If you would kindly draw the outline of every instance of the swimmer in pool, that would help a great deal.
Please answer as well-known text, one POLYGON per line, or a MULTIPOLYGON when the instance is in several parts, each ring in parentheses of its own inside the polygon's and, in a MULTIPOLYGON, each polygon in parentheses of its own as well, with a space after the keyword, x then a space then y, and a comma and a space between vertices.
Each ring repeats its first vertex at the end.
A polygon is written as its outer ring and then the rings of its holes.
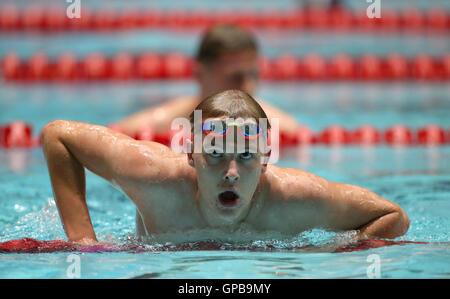
MULTIPOLYGON (((157 133, 163 133, 167 132, 173 119, 180 117, 187 117, 202 100, 208 96, 226 90, 237 89, 253 94, 257 86, 260 76, 258 46, 253 35, 237 26, 224 24, 216 26, 206 32, 201 41, 194 65, 194 76, 199 85, 200 95, 172 99, 162 104, 137 112, 114 124, 132 136, 142 127, 149 126, 157 133)), ((270 118, 280 118, 280 131, 287 133, 296 133, 299 124, 295 118, 278 108, 264 102, 259 102, 270 118)))
POLYGON ((268 120, 265 112, 251 96, 241 91, 231 90, 210 96, 200 103, 192 113, 189 122, 194 127, 191 148, 195 150, 185 153, 176 153, 164 145, 149 141, 139 141, 105 127, 71 121, 57 120, 46 125, 42 132, 42 145, 46 157, 55 199, 65 231, 70 241, 82 244, 95 244, 97 240, 94 232, 85 198, 85 168, 102 177, 121 189, 137 206, 136 230, 138 236, 147 236, 173 232, 186 232, 197 229, 233 232, 243 226, 254 232, 276 232, 293 235, 316 228, 336 231, 343 230, 358 230, 357 239, 376 238, 393 238, 403 235, 409 228, 409 218, 399 206, 362 187, 333 182, 299 169, 282 168, 266 163, 269 152, 261 149, 264 142, 258 144, 256 150, 249 141, 267 137, 267 131, 254 120, 268 120), (220 142, 211 142, 216 138, 227 136, 230 131, 237 138, 223 139, 222 149, 231 145, 231 151, 220 151, 220 142), (238 133, 245 141, 245 149, 241 151, 236 150, 238 133), (195 151, 196 141, 213 147, 200 146, 200 151, 195 151), (243 122, 227 123, 227 119, 244 119, 243 122), (196 111, 202 111, 202 118, 195 120, 196 111), (200 140, 196 135, 200 130, 200 140))

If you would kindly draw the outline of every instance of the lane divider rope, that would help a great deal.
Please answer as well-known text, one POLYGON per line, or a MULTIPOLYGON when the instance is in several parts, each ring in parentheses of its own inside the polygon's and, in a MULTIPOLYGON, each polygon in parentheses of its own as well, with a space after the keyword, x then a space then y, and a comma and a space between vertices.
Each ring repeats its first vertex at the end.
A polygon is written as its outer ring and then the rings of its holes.
MULTIPOLYGON (((1 60, 1 76, 7 81, 36 82, 47 81, 61 82, 113 80, 117 81, 134 80, 157 80, 190 79, 193 75, 193 59, 185 54, 174 52, 163 54, 152 52, 137 54, 122 52, 109 56, 97 52, 78 58, 72 53, 64 53, 56 57, 50 57, 46 54, 41 52, 35 53, 28 60, 21 59, 17 53, 11 52, 4 55, 1 60)), ((290 54, 283 54, 275 58, 268 58, 263 56, 260 60, 261 77, 265 80, 283 81, 287 80, 298 81, 302 80, 323 81, 354 81, 358 80, 379 81, 408 80, 444 81, 450 80, 450 53, 446 53, 440 57, 436 57, 426 54, 419 54, 413 57, 406 57, 400 54, 394 53, 382 57, 368 53, 357 57, 353 57, 347 54, 337 54, 329 59, 316 53, 300 57, 290 54)))
MULTIPOLYGON (((338 146, 377 146, 381 145, 402 146, 406 147, 411 146, 440 146, 450 144, 450 129, 431 124, 416 129, 412 129, 404 125, 398 124, 385 129, 378 129, 370 125, 364 125, 351 130, 339 125, 331 125, 315 133, 309 126, 300 126, 296 133, 290 134, 280 134, 279 139, 280 146, 284 147, 308 145, 338 146)), ((10 123, 0 126, 0 148, 29 148, 40 146, 40 137, 33 136, 32 126, 24 121, 15 121, 10 123)), ((153 132, 155 131, 150 126, 143 127, 132 137, 138 140, 148 140, 158 142, 170 146, 171 140, 179 131, 170 131, 162 134, 153 132)), ((115 124, 110 124, 108 127, 124 134, 124 130, 115 124)))
POLYGON ((60 6, 46 7, 35 5, 21 7, 12 4, 0 6, 0 30, 7 31, 76 31, 131 30, 141 28, 204 28, 219 23, 234 23, 247 28, 306 29, 330 30, 334 31, 338 30, 389 31, 410 31, 431 30, 446 33, 450 28, 450 15, 445 8, 436 6, 423 10, 411 6, 400 10, 383 8, 382 18, 368 18, 366 9, 356 10, 338 6, 331 8, 322 7, 296 8, 284 11, 254 10, 227 11, 187 10, 178 9, 169 11, 137 8, 126 8, 116 9, 105 7, 93 10, 86 7, 81 7, 80 18, 67 18, 66 13, 66 7, 60 6))

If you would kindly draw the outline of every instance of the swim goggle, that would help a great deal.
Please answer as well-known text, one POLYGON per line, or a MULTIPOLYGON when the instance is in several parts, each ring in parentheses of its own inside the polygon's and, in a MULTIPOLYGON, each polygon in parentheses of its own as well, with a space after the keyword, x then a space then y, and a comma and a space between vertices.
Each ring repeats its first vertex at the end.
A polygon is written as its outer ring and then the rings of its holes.
POLYGON ((258 137, 261 133, 261 129, 259 125, 255 123, 241 123, 231 122, 227 123, 224 121, 216 120, 211 121, 203 122, 202 130, 205 134, 214 136, 219 137, 225 136, 230 132, 230 127, 234 127, 239 128, 238 130, 242 136, 246 139, 253 139, 258 137))

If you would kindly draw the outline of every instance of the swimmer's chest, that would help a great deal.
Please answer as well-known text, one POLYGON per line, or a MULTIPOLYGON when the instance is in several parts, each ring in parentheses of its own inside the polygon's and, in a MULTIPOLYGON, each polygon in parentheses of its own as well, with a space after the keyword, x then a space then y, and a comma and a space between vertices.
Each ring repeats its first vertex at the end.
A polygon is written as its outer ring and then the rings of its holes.
POLYGON ((171 188, 172 192, 167 192, 167 188, 158 192, 158 190, 153 190, 153 192, 144 198, 138 208, 142 217, 148 233, 154 233, 163 232, 171 230, 181 230, 197 228, 203 228, 204 224, 194 198, 194 192, 188 192, 182 188, 177 188, 174 186, 171 188))

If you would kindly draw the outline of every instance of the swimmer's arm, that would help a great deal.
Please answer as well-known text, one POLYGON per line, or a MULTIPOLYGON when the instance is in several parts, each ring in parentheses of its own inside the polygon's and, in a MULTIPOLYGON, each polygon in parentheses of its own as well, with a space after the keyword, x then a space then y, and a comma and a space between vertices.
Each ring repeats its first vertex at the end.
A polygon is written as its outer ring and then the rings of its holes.
POLYGON ((140 129, 145 126, 151 126, 156 131, 167 131, 170 127, 172 120, 177 117, 187 117, 195 107, 198 101, 197 98, 189 97, 182 97, 171 100, 159 105, 142 110, 130 115, 116 123, 116 124, 128 134, 132 136, 140 129))
MULTIPOLYGON (((80 242, 84 239, 97 241, 92 225, 86 201, 85 167, 96 174, 111 182, 121 183, 127 180, 131 182, 143 178, 150 178, 158 173, 158 168, 153 166, 151 161, 142 154, 143 146, 141 142, 135 141, 129 137, 104 127, 77 122, 57 120, 50 123, 42 130, 42 146, 46 157, 55 199, 69 241, 80 242)), ((151 151, 152 144, 145 144, 145 150, 151 151)))
MULTIPOLYGON (((264 102, 261 102, 261 106, 266 113, 269 119, 278 118, 280 132, 291 134, 293 134, 298 131, 297 130, 299 126, 299 124, 295 117, 294 117, 286 112, 276 107, 264 102)), ((273 121, 271 121, 272 125, 273 121)))
POLYGON ((357 239, 384 238, 395 238, 405 234, 409 227, 409 219, 405 212, 397 205, 364 188, 357 186, 332 182, 311 174, 303 175, 304 177, 300 193, 303 193, 301 201, 307 201, 310 206, 313 206, 315 225, 334 230, 358 230, 357 239))
POLYGON ((329 187, 330 193, 326 198, 330 208, 329 226, 341 229, 356 229, 359 231, 357 239, 383 238, 395 238, 404 235, 409 227, 409 219, 405 212, 397 205, 364 188, 357 186, 339 183, 329 182, 329 187))
POLYGON ((156 108, 148 108, 137 112, 131 115, 130 115, 116 123, 115 124, 125 131, 128 135, 133 135, 141 128, 148 125, 151 125, 155 126, 155 118, 156 108))

